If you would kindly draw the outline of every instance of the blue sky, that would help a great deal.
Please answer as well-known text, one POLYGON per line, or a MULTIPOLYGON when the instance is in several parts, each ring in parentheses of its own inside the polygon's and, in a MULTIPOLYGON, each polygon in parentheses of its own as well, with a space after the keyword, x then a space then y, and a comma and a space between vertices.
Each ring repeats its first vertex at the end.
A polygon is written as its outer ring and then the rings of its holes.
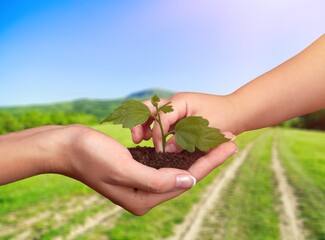
POLYGON ((18 105, 66 101, 81 98, 111 99, 125 96, 132 92, 148 88, 161 88, 176 91, 191 91, 218 94, 227 94, 296 54, 325 32, 325 0, 223 0, 158 0, 154 1, 144 0, 135 1, 127 0, 114 1, 92 0, 0 0, 0 106, 18 105))

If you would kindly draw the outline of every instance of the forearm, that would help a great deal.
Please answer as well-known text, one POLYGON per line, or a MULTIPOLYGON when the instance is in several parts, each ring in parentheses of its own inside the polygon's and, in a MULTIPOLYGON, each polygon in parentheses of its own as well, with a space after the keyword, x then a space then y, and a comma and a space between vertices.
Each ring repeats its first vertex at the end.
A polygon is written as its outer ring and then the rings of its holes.
POLYGON ((286 120, 318 110, 325 107, 325 35, 324 35, 299 54, 272 70, 264 74, 245 85, 227 97, 234 107, 234 111, 236 127, 233 131, 237 134, 244 131, 275 125, 286 120))
POLYGON ((55 126, 50 126, 47 131, 44 131, 44 126, 39 132, 37 128, 0 136, 0 185, 2 185, 47 172, 52 172, 51 163, 58 158, 58 150, 59 148, 57 138, 51 136, 53 131, 50 130, 55 126))

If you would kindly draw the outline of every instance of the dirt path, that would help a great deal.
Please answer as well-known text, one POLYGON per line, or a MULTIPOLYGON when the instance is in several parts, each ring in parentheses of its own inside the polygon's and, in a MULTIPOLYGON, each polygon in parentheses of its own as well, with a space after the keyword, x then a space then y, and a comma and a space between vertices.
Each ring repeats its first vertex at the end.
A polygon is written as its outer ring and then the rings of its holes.
POLYGON ((176 227, 174 236, 168 239, 171 240, 194 240, 199 232, 202 222, 205 216, 213 207, 218 202, 221 191, 236 177, 237 172, 243 163, 248 153, 252 147, 254 143, 250 143, 244 150, 242 150, 238 156, 236 156, 232 163, 221 173, 217 176, 215 180, 211 183, 206 192, 202 197, 200 202, 193 207, 183 223, 176 227))
MULTIPOLYGON (((65 239, 70 240, 74 239, 79 236, 83 234, 87 231, 93 228, 97 225, 111 217, 113 217, 121 213, 123 209, 121 207, 117 206, 109 211, 100 212, 94 216, 93 216, 86 219, 84 224, 73 227, 69 234, 65 239)), ((63 238, 59 237, 58 240, 63 238)))
POLYGON ((297 200, 294 194, 293 188, 289 184, 285 176, 284 170, 280 163, 279 156, 277 149, 277 142, 278 141, 274 140, 272 151, 272 168, 274 172, 277 182, 278 191, 280 196, 281 204, 280 219, 281 217, 280 228, 281 236, 283 240, 301 240, 305 239, 302 223, 297 217, 297 200))
POLYGON ((20 233, 14 237, 15 239, 20 240, 26 239, 30 239, 30 237, 33 233, 33 225, 51 218, 55 219, 58 224, 64 224, 65 217, 81 211, 96 203, 103 201, 102 197, 96 194, 97 195, 87 196, 76 197, 68 202, 59 202, 55 201, 55 204, 50 205, 56 205, 56 207, 52 206, 48 207, 52 210, 47 210, 33 216, 26 218, 18 223, 5 227, 0 233, 0 237, 6 235, 16 233, 20 233), (60 208, 60 206, 65 206, 65 209, 58 212, 54 210, 60 208))

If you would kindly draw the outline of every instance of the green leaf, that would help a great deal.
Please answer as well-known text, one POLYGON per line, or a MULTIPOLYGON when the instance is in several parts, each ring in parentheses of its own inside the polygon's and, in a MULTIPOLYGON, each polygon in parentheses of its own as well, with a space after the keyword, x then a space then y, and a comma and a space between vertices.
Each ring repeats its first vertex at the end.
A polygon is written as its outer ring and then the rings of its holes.
POLYGON ((171 105, 166 105, 159 107, 158 111, 161 111, 165 113, 173 112, 174 110, 171 105))
POLYGON ((112 122, 115 124, 122 124, 123 129, 124 128, 132 128, 147 121, 150 116, 150 111, 148 107, 146 105, 139 101, 133 100, 129 100, 124 102, 102 121, 101 122, 101 123, 108 122, 112 122))
POLYGON ((151 102, 154 107, 158 107, 158 103, 160 102, 160 98, 156 95, 155 95, 151 98, 151 102))
POLYGON ((205 152, 212 148, 216 147, 222 143, 230 140, 226 138, 221 133, 219 129, 213 128, 208 126, 209 122, 205 119, 201 117, 195 116, 191 116, 181 120, 176 124, 175 129, 175 135, 177 143, 184 149, 190 152, 194 152, 196 147, 197 148, 205 152))

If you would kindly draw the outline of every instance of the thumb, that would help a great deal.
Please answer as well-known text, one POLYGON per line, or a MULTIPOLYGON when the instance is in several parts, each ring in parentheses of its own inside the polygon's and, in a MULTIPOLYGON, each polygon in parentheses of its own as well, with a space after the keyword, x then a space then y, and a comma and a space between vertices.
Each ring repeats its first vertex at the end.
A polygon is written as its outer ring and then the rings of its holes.
POLYGON ((187 171, 179 169, 171 168, 165 168, 157 169, 146 166, 133 160, 133 164, 123 165, 127 168, 119 172, 123 175, 119 177, 119 180, 115 184, 134 188, 148 192, 155 193, 164 193, 178 190, 183 189, 188 189, 192 187, 196 184, 196 179, 187 171), (132 171, 129 170, 132 169, 132 171))
POLYGON ((146 187, 148 192, 158 193, 162 193, 174 191, 184 189, 188 189, 192 187, 196 184, 196 179, 189 172, 171 168, 163 168, 163 169, 156 170, 158 171, 147 181, 148 185, 146 187))

